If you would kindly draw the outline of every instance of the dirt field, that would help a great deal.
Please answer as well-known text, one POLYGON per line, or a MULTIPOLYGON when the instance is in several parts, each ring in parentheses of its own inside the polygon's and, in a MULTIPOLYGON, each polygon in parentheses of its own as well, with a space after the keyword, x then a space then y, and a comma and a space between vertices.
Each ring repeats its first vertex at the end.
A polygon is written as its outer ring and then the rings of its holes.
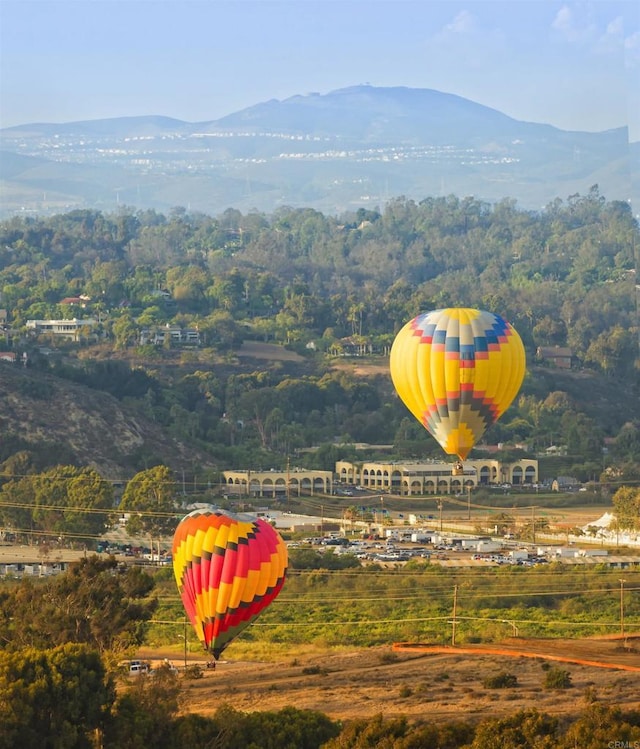
MULTIPOLYGON (((401 715, 444 722, 459 719, 474 721, 531 707, 556 715, 577 713, 584 707, 586 695, 594 694, 600 702, 639 708, 640 653, 633 650, 634 638, 624 642, 613 639, 556 640, 516 640, 504 641, 499 647, 505 652, 496 655, 479 646, 469 651, 433 652, 406 652, 394 650, 392 646, 363 649, 310 657, 291 657, 276 663, 256 663, 228 660, 219 662, 215 671, 204 670, 204 679, 185 682, 185 710, 210 716, 224 702, 243 712, 277 710, 287 706, 321 711, 334 719, 369 717, 382 713, 386 717, 401 715), (565 690, 549 690, 544 687, 545 665, 569 671, 573 686, 565 690), (487 689, 482 686, 483 679, 502 671, 517 675, 518 686, 510 689, 487 689), (546 659, 553 658, 599 662, 600 666, 546 659)), ((160 661, 165 654, 146 650, 139 655, 160 661)), ((174 665, 183 665, 173 653, 174 665)))
POLYGON ((238 357, 246 357, 259 359, 263 359, 298 362, 305 362, 304 357, 294 352, 290 351, 279 345, 254 341, 245 341, 242 345, 236 352, 238 357))
POLYGON ((88 555, 84 550, 74 550, 63 548, 20 545, 6 544, 0 546, 0 564, 15 564, 19 563, 26 564, 54 564, 60 562, 74 562, 88 555))
POLYGON ((332 362, 331 368, 334 370, 349 372, 359 377, 372 377, 378 375, 383 375, 390 376, 388 362, 378 363, 373 363, 369 361, 363 361, 357 358, 349 358, 341 360, 337 359, 332 362))

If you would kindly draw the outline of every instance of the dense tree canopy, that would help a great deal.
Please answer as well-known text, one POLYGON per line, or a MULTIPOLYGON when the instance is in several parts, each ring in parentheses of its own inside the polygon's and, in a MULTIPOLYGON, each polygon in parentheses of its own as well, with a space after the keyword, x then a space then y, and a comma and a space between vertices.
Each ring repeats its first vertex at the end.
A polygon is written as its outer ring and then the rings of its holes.
POLYGON ((115 692, 113 682, 107 677, 104 665, 96 652, 83 645, 66 644, 50 650, 28 648, 15 652, 0 651, 0 748, 5 749, 88 749, 93 745, 93 732, 103 728, 108 710, 114 700, 115 692))
POLYGON ((1 593, 0 640, 13 649, 21 647, 51 648, 68 642, 85 643, 100 652, 118 653, 139 645, 143 637, 142 624, 150 618, 157 605, 156 599, 150 597, 154 584, 152 579, 139 568, 118 569, 114 558, 100 559, 94 554, 73 565, 66 574, 49 578, 44 582, 23 578, 20 584, 1 593))
MULTIPOLYGON (((38 474, 12 476, 2 487, 0 494, 0 521, 15 531, 34 531, 53 538, 60 534, 71 532, 79 538, 90 539, 103 532, 107 518, 105 513, 112 509, 114 498, 112 485, 104 479, 93 469, 68 466, 59 466, 38 474)), ((28 457, 23 453, 23 470, 29 470, 28 457)))
MULTIPOLYGON (((527 377, 520 396, 500 422, 487 432, 486 441, 525 445, 534 455, 555 444, 571 456, 570 469, 580 480, 597 479, 607 437, 608 462, 639 460, 640 452, 634 433, 639 416, 611 397, 618 385, 637 396, 639 335, 635 293, 635 249, 639 244, 638 225, 627 203, 606 200, 595 185, 585 194, 556 200, 538 212, 520 210, 512 199, 490 204, 474 198, 430 197, 418 202, 398 197, 381 210, 364 210, 333 217, 310 209, 283 207, 270 216, 229 209, 216 218, 178 208, 168 215, 123 209, 112 215, 81 209, 50 217, 16 217, 0 222, 0 290, 9 322, 2 347, 30 353, 30 365, 108 393, 132 405, 178 438, 197 444, 222 465, 264 467, 278 465, 304 447, 328 446, 308 459, 310 467, 331 468, 328 447, 337 441, 395 445, 397 457, 427 457, 434 448, 394 396, 386 376, 363 380, 331 369, 331 357, 372 355, 385 364, 394 335, 407 320, 424 310, 450 305, 476 306, 501 314, 512 322, 524 340, 530 366, 545 365, 527 377), (304 355, 308 366, 297 374, 259 365, 253 373, 224 366, 232 350, 245 340, 278 342, 304 355), (27 319, 94 318, 92 333, 73 344, 27 332, 27 319), (142 331, 168 328, 197 329, 201 342, 197 353, 181 347, 168 335, 162 345, 141 344, 142 331), (580 383, 547 365, 541 347, 569 348, 580 383), (43 343, 70 354, 61 362, 40 355, 43 343), (611 382, 609 395, 596 391, 598 378, 611 382)), ((54 529, 61 516, 34 510, 32 520, 54 529)), ((9 493, 29 495, 28 488, 16 477, 9 493)), ((45 400, 47 385, 29 385, 45 400)), ((137 470, 150 467, 140 458, 137 470)), ((34 445, 20 445, 35 455, 34 445)), ((7 518, 22 525, 24 517, 7 518)))
MULTIPOLYGON (((471 198, 428 198, 418 203, 398 197, 382 210, 332 217, 307 209, 282 208, 272 216, 226 212, 217 218, 175 210, 169 218, 150 212, 107 214, 82 210, 48 218, 12 218, 0 223, 0 287, 13 324, 19 328, 27 319, 97 313, 119 347, 131 345, 140 326, 180 321, 198 325, 217 312, 231 314, 231 320, 246 322, 267 337, 285 342, 317 338, 330 328, 335 340, 350 335, 363 336, 375 344, 421 310, 448 305, 478 306, 501 313, 514 323, 529 345, 569 345, 584 363, 611 373, 627 371, 633 364, 634 339, 628 333, 637 327, 633 289, 638 228, 627 203, 606 201, 595 185, 588 194, 554 202, 538 213, 522 211, 509 199, 493 205, 471 198), (85 294, 86 301, 62 305, 64 298, 85 294)), ((239 328, 226 343, 210 324, 212 342, 223 346, 238 338, 239 328)))

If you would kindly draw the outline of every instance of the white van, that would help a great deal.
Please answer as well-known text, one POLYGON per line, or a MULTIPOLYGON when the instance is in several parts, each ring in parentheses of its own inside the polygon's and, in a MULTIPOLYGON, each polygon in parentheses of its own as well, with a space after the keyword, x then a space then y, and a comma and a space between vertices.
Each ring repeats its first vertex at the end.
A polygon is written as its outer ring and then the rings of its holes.
POLYGON ((132 660, 121 662, 119 665, 122 669, 130 675, 136 675, 145 674, 149 673, 150 669, 148 663, 140 660, 132 660))

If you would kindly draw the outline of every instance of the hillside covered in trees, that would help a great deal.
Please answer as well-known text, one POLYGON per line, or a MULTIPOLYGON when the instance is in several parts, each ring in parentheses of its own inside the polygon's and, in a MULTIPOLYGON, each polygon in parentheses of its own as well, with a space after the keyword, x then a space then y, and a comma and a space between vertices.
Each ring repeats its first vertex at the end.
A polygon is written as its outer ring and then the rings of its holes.
MULTIPOLYGON (((399 402, 384 371, 393 338, 403 324, 421 311, 449 306, 480 307, 503 315, 518 329, 527 350, 528 374, 518 399, 485 439, 539 454, 553 444, 569 455, 569 465, 582 480, 598 478, 604 463, 624 465, 640 456, 640 409, 638 405, 638 316, 635 293, 638 226, 626 202, 605 200, 595 185, 587 194, 558 199, 539 212, 523 211, 510 199, 493 205, 470 198, 395 199, 381 211, 360 210, 334 218, 310 209, 281 208, 272 215, 230 209, 216 217, 174 209, 170 215, 122 209, 113 215, 81 210, 48 218, 15 217, 0 223, 0 307, 7 311, 3 349, 29 364, 28 376, 1 377, 7 398, 37 412, 53 387, 79 388, 90 397, 110 397, 131 416, 162 431, 175 447, 145 449, 144 439, 133 450, 113 444, 116 465, 128 474, 180 454, 175 445, 187 445, 219 467, 281 465, 303 447, 321 448, 303 459, 309 467, 332 468, 336 458, 345 457, 352 443, 393 444, 397 458, 439 455, 439 449, 399 402), (237 359, 238 348, 246 341, 273 342, 299 354, 299 361, 237 359), (71 341, 27 323, 63 319, 89 320, 71 341), (352 357, 380 364, 379 374, 364 378, 340 364, 352 357), (544 347, 559 347, 569 358, 571 369, 560 369, 544 356, 544 347), (165 332, 195 331, 190 344, 165 332)), ((7 460, 19 448, 40 452, 40 466, 55 464, 65 436, 64 416, 49 433, 58 447, 42 451, 44 430, 28 429, 32 419, 24 410, 4 414, 1 460, 7 460)))

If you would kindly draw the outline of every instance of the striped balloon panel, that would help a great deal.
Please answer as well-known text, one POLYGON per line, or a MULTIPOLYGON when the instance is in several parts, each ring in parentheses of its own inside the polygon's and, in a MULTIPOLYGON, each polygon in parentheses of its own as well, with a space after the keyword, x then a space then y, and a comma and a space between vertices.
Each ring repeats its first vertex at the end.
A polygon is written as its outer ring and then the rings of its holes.
POLYGON ((240 519, 230 513, 198 510, 186 516, 177 527, 173 541, 173 564, 175 577, 186 612, 202 645, 217 658, 225 647, 273 601, 283 587, 288 562, 286 546, 277 531, 263 519, 251 520, 240 519))

